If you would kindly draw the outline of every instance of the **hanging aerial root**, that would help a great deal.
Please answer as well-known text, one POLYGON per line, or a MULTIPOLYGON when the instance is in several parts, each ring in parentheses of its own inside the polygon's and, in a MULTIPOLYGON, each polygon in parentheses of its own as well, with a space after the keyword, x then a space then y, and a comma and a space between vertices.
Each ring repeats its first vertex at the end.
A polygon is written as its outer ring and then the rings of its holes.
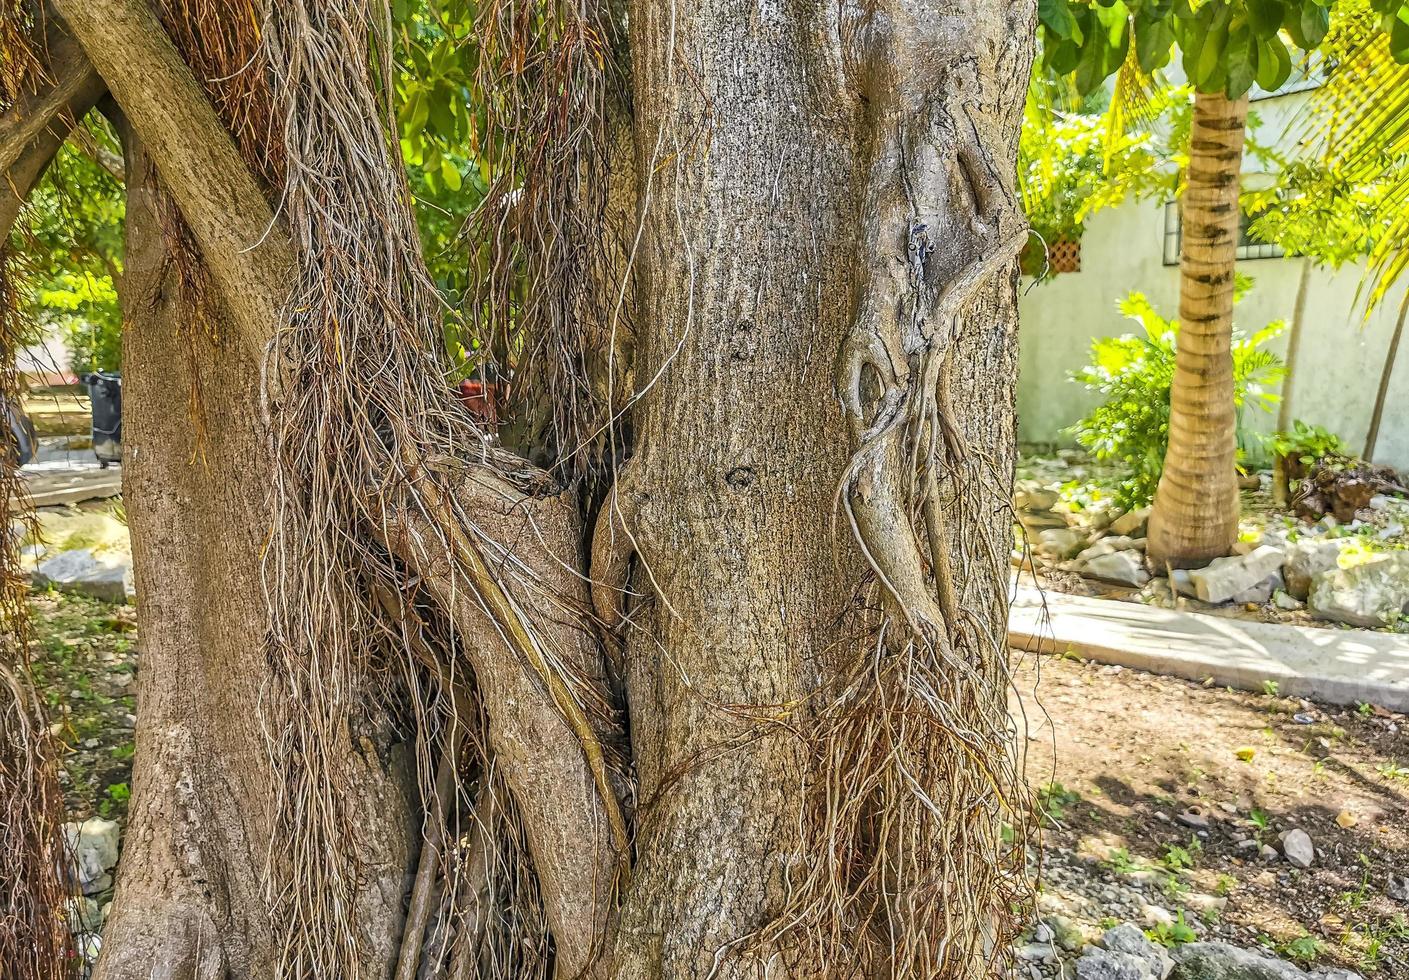
MULTIPOLYGON (((19 563, 22 541, 34 528, 34 519, 12 450, 0 457, 0 852, 6 865, 0 875, 0 980, 62 980, 67 977, 73 952, 63 904, 71 889, 62 876, 69 864, 62 832, 64 805, 56 777, 56 747, 29 675, 28 583, 19 563)), ((15 360, 23 338, 12 258, 7 248, 0 247, 0 404, 19 407, 23 402, 15 360)))
MULTIPOLYGON (((405 179, 371 73, 371 44, 386 46, 379 10, 363 0, 295 0, 270 6, 264 33, 266 60, 283 143, 282 208, 301 266, 285 322, 269 357, 280 384, 269 407, 278 472, 273 534, 264 573, 273 616, 270 649, 278 712, 271 720, 289 787, 279 809, 286 828, 273 866, 280 919, 287 923, 283 977, 375 976, 378 949, 355 911, 362 885, 355 837, 344 832, 359 792, 334 761, 346 755, 351 725, 361 711, 396 709, 415 736, 422 799, 436 799, 434 746, 457 683, 471 676, 483 704, 483 740, 513 817, 496 822, 495 883, 502 854, 531 857, 532 888, 517 857, 495 917, 479 959, 497 969, 527 969, 521 949, 553 949, 560 976, 588 975, 602 949, 615 888, 626 856, 625 767, 582 572, 576 507, 519 458, 492 448, 448 392, 440 334, 444 311, 423 262, 405 179), (437 609, 421 627, 443 670, 427 670, 406 652, 405 622, 388 615, 376 595, 408 590, 437 609)), ((422 841, 450 840, 448 818, 431 805, 423 811, 422 841)), ((467 789, 458 770, 451 796, 463 799, 467 789)))
POLYGON ((837 487, 836 505, 868 565, 869 646, 837 665, 835 680, 819 696, 816 725, 810 730, 809 808, 804 815, 805 852, 815 856, 793 877, 790 903, 765 938, 797 945, 841 976, 886 976, 908 980, 974 980, 1000 971, 1033 897, 1026 864, 1035 826, 1017 738, 1009 718, 1005 611, 1006 551, 995 540, 1001 529, 983 504, 1007 494, 983 452, 968 445, 947 393, 969 312, 981 287, 1012 267, 1027 231, 1013 196, 993 167, 972 117, 977 82, 970 61, 941 18, 921 19, 909 5, 881 0, 861 66, 870 100, 874 140, 859 245, 862 279, 855 320, 838 356, 835 384, 853 438, 853 456, 837 487))

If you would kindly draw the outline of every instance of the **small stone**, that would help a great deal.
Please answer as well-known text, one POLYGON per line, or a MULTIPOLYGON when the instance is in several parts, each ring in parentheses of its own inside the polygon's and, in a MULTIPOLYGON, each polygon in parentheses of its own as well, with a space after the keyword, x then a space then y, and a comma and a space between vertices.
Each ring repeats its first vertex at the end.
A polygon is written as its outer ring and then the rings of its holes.
POLYGON ((1389 878, 1386 891, 1389 898, 1399 902, 1409 904, 1409 875, 1392 875, 1389 878))
POLYGON ((1190 571, 1189 576, 1199 600, 1213 604, 1223 603, 1261 583, 1282 567, 1286 560, 1285 554, 1279 549, 1269 546, 1262 546, 1244 556, 1232 556, 1215 560, 1203 568, 1190 571))
POLYGON ((1068 559, 1073 557, 1085 547, 1087 536, 1080 531, 1070 528, 1052 528, 1039 532, 1037 550, 1043 554, 1061 559, 1068 559))
POLYGON ((1101 944, 1106 950, 1133 958, 1145 964, 1147 974, 1157 980, 1164 980, 1173 969, 1174 963, 1168 952, 1151 941, 1140 928, 1130 923, 1126 923, 1107 931, 1101 939, 1101 944))
POLYGON ((1097 557, 1087 562, 1083 574, 1104 581, 1136 588, 1144 586, 1150 580, 1150 573, 1145 569, 1143 559, 1139 552, 1127 550, 1115 552, 1097 557))
POLYGON ((1286 611, 1297 611, 1305 608, 1305 604, 1286 591, 1279 590, 1274 593, 1273 602, 1276 608, 1286 611))
POLYGON ((1116 519, 1110 524, 1110 529, 1113 534, 1135 537, 1143 536, 1152 510, 1148 506, 1130 511, 1116 519))
POLYGON ((1273 847, 1266 844, 1262 844, 1259 849, 1259 857, 1266 861, 1275 860, 1279 855, 1278 851, 1273 847))
POLYGON ((1141 914, 1144 921, 1152 925, 1173 925, 1176 920, 1175 915, 1169 910, 1157 905, 1145 904, 1141 906, 1141 914))
POLYGON ((1284 855, 1289 863, 1296 867, 1308 869, 1315 860, 1315 849, 1310 837, 1303 831, 1299 829, 1293 829, 1285 835, 1282 842, 1284 855))
POLYGON ((1178 815, 1177 819, 1179 823, 1192 828, 1207 828, 1209 825, 1209 820, 1206 814, 1198 807, 1193 807, 1188 810, 1178 815))
POLYGON ((1040 922, 1034 927, 1033 937, 1035 942, 1049 944, 1053 942, 1055 937, 1053 929, 1045 923, 1040 922))
POLYGON ((1055 955, 1053 948, 1050 944, 1041 942, 1032 942, 1024 945, 1017 950, 1017 956, 1021 959, 1031 962, 1041 962, 1055 955))

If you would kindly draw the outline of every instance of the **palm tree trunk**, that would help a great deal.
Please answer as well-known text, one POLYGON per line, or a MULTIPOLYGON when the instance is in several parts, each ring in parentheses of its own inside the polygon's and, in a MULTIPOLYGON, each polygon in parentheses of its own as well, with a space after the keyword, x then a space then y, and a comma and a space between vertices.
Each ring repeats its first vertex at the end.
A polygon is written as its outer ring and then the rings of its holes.
POLYGON ((1238 200, 1248 101, 1198 93, 1195 98, 1188 179, 1184 200, 1179 343, 1171 399, 1169 444, 1150 522, 1149 554, 1157 566, 1193 567, 1228 553, 1236 539, 1239 509, 1236 475, 1236 431, 1231 346, 1235 262, 1240 220, 1238 200))
POLYGON ((1409 293, 1406 294, 1401 303, 1397 321, 1388 346, 1384 367, 1382 371, 1363 454, 1364 459, 1373 461, 1390 385, 1396 364, 1398 352, 1409 310, 1409 293))

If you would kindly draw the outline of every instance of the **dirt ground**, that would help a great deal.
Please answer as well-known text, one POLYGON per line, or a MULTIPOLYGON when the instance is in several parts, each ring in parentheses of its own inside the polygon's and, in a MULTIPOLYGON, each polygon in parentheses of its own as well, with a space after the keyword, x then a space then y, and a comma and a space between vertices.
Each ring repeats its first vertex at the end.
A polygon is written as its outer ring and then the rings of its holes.
POLYGON ((1345 966, 1373 976, 1409 977, 1409 846, 1409 720, 1367 705, 1344 710, 1276 696, 1243 693, 1063 658, 1025 655, 1014 677, 1028 724, 1029 777, 1047 810, 1048 879, 1042 908, 1062 910, 1074 918, 1129 919, 1101 906, 1145 897, 1145 924, 1160 939, 1217 938, 1250 947, 1261 945, 1305 965, 1345 966), (1295 868, 1279 851, 1278 836, 1297 828, 1309 835, 1317 852, 1310 868, 1295 868))
POLYGON ((137 667, 135 608, 127 605, 114 605, 76 596, 42 592, 30 598, 32 671, 53 729, 62 745, 59 775, 71 821, 96 815, 124 823, 129 799, 135 720, 135 675, 137 667))

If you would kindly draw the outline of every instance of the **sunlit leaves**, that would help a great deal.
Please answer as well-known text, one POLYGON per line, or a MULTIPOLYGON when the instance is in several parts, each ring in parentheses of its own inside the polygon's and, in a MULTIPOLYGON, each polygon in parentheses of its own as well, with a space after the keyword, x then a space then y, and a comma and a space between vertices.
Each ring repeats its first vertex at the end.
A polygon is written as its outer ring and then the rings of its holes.
MULTIPOLYGON (((1132 43, 1141 69, 1151 73, 1165 67, 1177 45, 1186 77, 1200 92, 1223 92, 1231 98, 1243 96, 1255 85, 1272 91, 1287 81, 1294 61, 1293 47, 1307 53, 1316 49, 1328 35, 1335 0, 1050 0, 1041 0, 1039 12, 1045 66, 1051 71, 1072 77, 1081 92, 1090 93, 1119 69, 1132 43)), ((1409 0, 1372 0, 1395 59, 1409 61, 1409 0)))

